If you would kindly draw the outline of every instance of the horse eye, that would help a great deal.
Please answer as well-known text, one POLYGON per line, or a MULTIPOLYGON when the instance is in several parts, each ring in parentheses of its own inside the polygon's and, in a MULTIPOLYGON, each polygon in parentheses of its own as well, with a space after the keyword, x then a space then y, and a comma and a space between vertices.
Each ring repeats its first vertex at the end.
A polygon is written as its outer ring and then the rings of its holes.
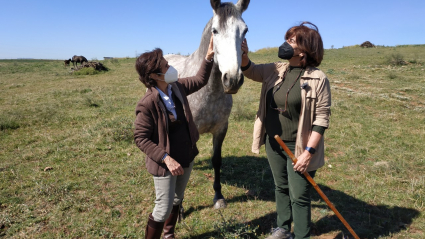
POLYGON ((214 34, 218 34, 218 31, 216 29, 212 29, 212 33, 214 34))
POLYGON ((248 28, 246 28, 243 33, 244 36, 248 31, 248 28))

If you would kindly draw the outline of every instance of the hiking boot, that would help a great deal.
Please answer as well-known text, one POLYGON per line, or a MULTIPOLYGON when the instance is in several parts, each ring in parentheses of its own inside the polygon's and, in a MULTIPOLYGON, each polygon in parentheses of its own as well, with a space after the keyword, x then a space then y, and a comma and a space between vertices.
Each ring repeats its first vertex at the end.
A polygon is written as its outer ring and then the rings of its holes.
POLYGON ((272 228, 271 235, 266 238, 267 239, 293 239, 292 234, 288 231, 284 229, 278 227, 273 229, 272 228))

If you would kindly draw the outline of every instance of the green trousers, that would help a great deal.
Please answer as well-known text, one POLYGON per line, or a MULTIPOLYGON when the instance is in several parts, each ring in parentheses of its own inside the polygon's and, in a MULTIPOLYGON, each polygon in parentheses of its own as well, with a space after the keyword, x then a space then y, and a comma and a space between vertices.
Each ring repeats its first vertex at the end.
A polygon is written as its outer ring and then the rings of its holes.
MULTIPOLYGON (((288 155, 287 155, 274 138, 269 138, 267 135, 266 140, 266 152, 273 176, 275 185, 275 194, 277 217, 277 226, 286 230, 291 231, 291 223, 294 222, 294 230, 295 238, 310 238, 310 234, 311 228, 310 224, 311 220, 311 202, 310 191, 312 187, 304 175, 294 171, 292 161, 288 155)), ((295 141, 285 141, 285 143, 292 152, 294 152, 295 146, 295 141)), ((314 177, 316 171, 309 171, 310 177, 314 177)))

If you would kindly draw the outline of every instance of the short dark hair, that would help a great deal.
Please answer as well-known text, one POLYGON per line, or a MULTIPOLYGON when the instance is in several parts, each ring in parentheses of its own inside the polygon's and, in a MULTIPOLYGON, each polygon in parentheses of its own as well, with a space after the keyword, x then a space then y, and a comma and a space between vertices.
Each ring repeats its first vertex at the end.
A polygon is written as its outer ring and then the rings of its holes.
POLYGON ((163 57, 163 52, 160 48, 156 48, 153 50, 142 54, 136 59, 135 68, 139 75, 139 80, 148 88, 155 87, 157 84, 155 80, 151 78, 150 79, 150 74, 153 73, 161 73, 161 68, 160 64, 163 57))
POLYGON ((298 26, 292 27, 286 32, 285 37, 286 40, 294 36, 296 37, 296 42, 298 46, 300 51, 306 54, 301 60, 301 67, 311 66, 316 67, 320 65, 323 59, 324 51, 322 39, 319 33, 318 27, 310 22, 303 22, 298 26), (311 25, 309 27, 305 25, 311 25))

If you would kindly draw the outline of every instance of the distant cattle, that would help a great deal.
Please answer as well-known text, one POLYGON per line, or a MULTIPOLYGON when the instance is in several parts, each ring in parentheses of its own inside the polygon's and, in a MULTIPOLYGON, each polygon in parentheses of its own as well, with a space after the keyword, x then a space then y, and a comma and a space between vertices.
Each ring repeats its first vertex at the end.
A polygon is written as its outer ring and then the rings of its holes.
POLYGON ((64 66, 66 67, 70 65, 71 59, 67 59, 69 60, 64 60, 64 66))
POLYGON ((86 58, 83 56, 78 56, 74 55, 72 58, 71 63, 72 61, 74 68, 77 64, 78 66, 78 63, 83 64, 83 62, 88 62, 86 58))

